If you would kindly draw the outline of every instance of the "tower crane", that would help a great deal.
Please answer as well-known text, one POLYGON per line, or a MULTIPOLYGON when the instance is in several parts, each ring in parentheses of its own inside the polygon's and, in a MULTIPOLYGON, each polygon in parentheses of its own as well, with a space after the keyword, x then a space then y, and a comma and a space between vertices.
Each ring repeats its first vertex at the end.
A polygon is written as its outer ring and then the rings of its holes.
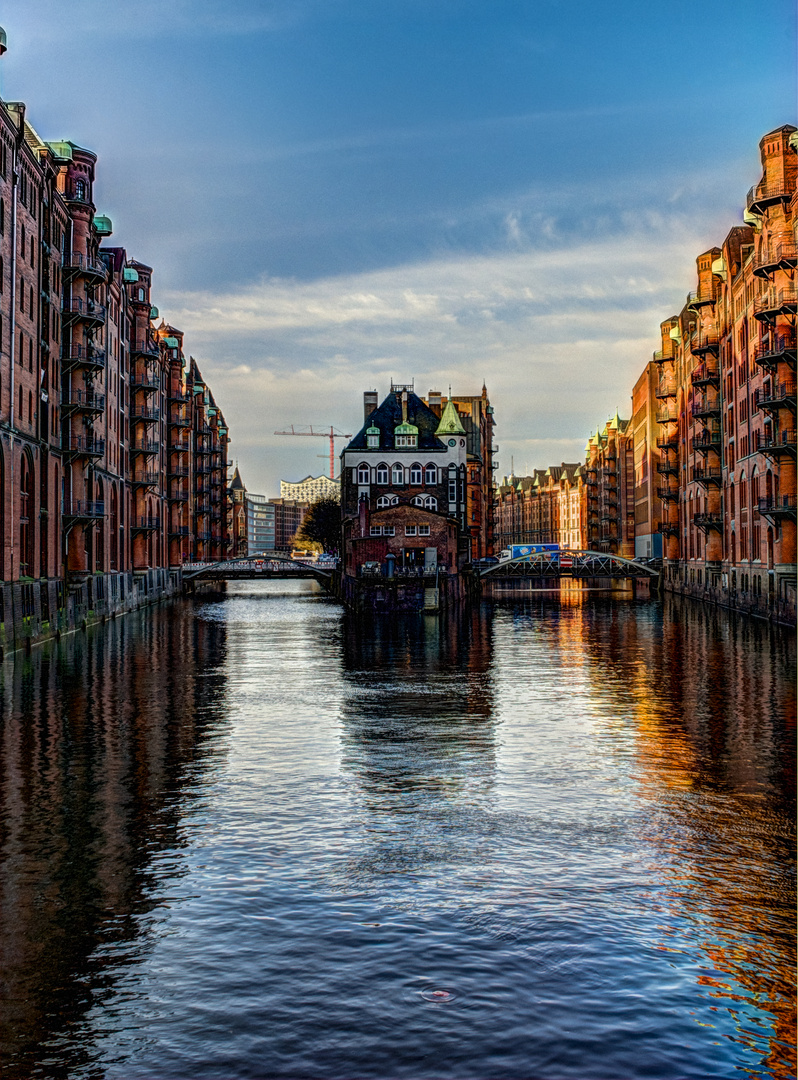
POLYGON ((335 452, 334 439, 339 438, 350 439, 353 435, 342 433, 337 431, 331 426, 328 433, 327 431, 314 430, 313 426, 299 429, 293 425, 287 430, 274 432, 275 435, 284 436, 294 436, 321 437, 329 439, 329 471, 330 479, 334 479, 335 465, 335 452))

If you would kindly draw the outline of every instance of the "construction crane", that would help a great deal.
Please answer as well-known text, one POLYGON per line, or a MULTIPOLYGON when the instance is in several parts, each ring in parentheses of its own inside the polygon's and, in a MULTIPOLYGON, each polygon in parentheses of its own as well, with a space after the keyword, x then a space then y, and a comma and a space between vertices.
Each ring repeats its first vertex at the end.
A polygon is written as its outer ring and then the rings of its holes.
POLYGON ((316 430, 311 425, 306 429, 297 429, 293 424, 289 430, 279 431, 274 432, 275 435, 284 436, 294 436, 321 437, 329 439, 329 471, 330 479, 335 479, 335 452, 334 439, 339 438, 350 439, 353 435, 343 433, 336 431, 331 425, 329 432, 316 430))

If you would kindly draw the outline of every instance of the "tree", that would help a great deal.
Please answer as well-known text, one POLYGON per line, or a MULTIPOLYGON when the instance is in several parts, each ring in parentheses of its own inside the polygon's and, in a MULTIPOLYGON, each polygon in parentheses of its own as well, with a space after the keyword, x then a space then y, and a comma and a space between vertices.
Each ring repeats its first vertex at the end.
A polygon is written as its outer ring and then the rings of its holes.
POLYGON ((332 497, 325 497, 311 504, 294 539, 294 545, 320 544, 325 553, 337 554, 340 549, 342 526, 341 503, 332 497))

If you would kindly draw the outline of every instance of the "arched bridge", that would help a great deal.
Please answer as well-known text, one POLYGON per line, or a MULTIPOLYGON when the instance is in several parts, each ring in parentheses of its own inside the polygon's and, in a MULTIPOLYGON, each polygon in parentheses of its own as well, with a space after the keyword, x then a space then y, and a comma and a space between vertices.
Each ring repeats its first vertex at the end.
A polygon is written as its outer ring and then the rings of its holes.
POLYGON ((560 578, 567 577, 579 579, 598 578, 627 579, 658 579, 660 570, 646 564, 608 553, 583 550, 560 549, 537 552, 502 561, 480 570, 480 578, 486 581, 513 578, 560 578))
POLYGON ((317 564, 310 561, 298 560, 268 552, 213 562, 186 563, 183 567, 183 581, 187 583, 196 581, 254 579, 292 579, 311 578, 317 580, 324 588, 329 588, 333 578, 333 564, 317 564))

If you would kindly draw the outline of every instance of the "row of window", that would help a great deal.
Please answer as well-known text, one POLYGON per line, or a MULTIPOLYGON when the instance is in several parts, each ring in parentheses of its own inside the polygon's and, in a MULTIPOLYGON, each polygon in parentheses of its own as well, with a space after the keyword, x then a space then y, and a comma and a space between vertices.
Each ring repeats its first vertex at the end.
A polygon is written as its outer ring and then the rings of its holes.
MULTIPOLYGON (((425 496, 419 495, 412 498, 411 505, 430 510, 437 511, 437 499, 432 496, 425 496)), ((378 497, 376 504, 377 509, 381 509, 398 505, 400 498, 396 495, 378 497)))
MULTIPOLYGON (((409 470, 409 482, 410 486, 433 485, 438 484, 438 467, 432 463, 423 468, 420 464, 414 463, 409 470)), ((376 485, 387 485, 390 481, 395 485, 404 485, 406 470, 404 466, 397 463, 389 470, 388 464, 378 464, 375 470, 376 485)), ((367 464, 360 464, 357 469, 357 484, 362 485, 367 485, 371 483, 371 467, 367 464)))
MULTIPOLYGON (((405 536, 430 536, 430 525, 407 525, 405 528, 405 536)), ((395 536, 395 526, 387 526, 371 525, 370 530, 370 536, 395 536)))

